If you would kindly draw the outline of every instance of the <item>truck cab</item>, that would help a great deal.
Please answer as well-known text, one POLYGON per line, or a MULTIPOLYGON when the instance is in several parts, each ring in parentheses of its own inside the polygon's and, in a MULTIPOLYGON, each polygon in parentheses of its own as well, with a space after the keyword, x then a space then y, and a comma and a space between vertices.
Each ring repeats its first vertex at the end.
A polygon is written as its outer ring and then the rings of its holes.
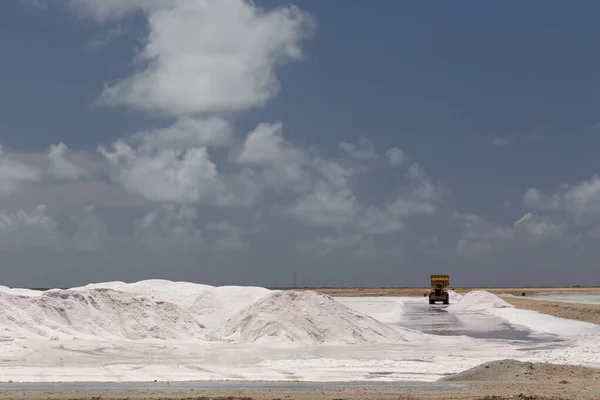
POLYGON ((431 275, 431 289, 429 295, 429 304, 434 304, 439 301, 445 304, 449 304, 449 294, 447 289, 449 285, 449 275, 431 275))

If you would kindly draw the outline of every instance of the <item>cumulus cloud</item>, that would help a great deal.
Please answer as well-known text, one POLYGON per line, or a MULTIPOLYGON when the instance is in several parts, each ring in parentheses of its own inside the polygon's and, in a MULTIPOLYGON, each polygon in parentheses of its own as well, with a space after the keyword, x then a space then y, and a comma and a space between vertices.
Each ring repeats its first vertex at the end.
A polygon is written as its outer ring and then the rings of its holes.
POLYGON ((514 227, 517 233, 522 232, 534 240, 555 240, 560 238, 564 232, 565 228, 564 224, 555 224, 549 217, 545 217, 530 213, 525 213, 521 218, 514 223, 514 227))
POLYGON ((586 224, 592 219, 597 219, 600 215, 600 177, 595 176, 590 179, 580 182, 574 185, 564 185, 555 193, 547 195, 535 188, 531 188, 527 190, 523 197, 523 205, 531 209, 541 211, 560 211, 564 212, 572 218, 577 224, 586 224))
POLYGON ((21 162, 13 160, 8 156, 5 153, 1 145, 0 148, 0 195, 7 195, 19 189, 20 185, 24 183, 40 181, 41 177, 39 170, 31 166, 21 162))
POLYGON ((414 164, 410 166, 407 176, 409 183, 407 188, 402 195, 393 202, 387 206, 387 211, 391 214, 400 217, 407 217, 417 215, 430 215, 436 213, 445 196, 449 191, 439 183, 433 182, 427 175, 420 165, 414 164))
POLYGON ((221 182, 219 180, 216 165, 211 161, 206 148, 202 147, 182 151, 163 149, 152 153, 148 153, 130 146, 123 140, 118 140, 113 145, 112 151, 100 146, 98 151, 106 160, 111 168, 113 179, 124 187, 127 191, 140 195, 149 200, 153 201, 185 204, 196 203, 209 198, 219 191, 221 182))
POLYGON ((138 132, 132 135, 129 139, 131 143, 139 146, 142 151, 150 151, 162 149, 167 149, 179 151, 195 147, 221 147, 230 145, 233 140, 233 128, 229 122, 219 117, 200 118, 182 117, 176 120, 171 126, 164 128, 138 132))
POLYGON ((409 168, 406 185, 401 189, 401 193, 390 203, 378 206, 363 206, 358 200, 350 184, 350 179, 354 176, 351 170, 345 170, 337 164, 332 164, 336 167, 330 169, 338 174, 329 173, 329 179, 317 180, 313 190, 302 197, 295 203, 291 210, 292 215, 298 220, 307 225, 324 228, 325 227, 334 228, 336 233, 323 236, 318 242, 326 246, 326 254, 337 248, 343 248, 346 243, 360 244, 372 248, 372 237, 384 235, 405 231, 405 220, 421 215, 425 216, 435 214, 442 203, 447 191, 444 187, 431 181, 421 167, 415 163, 409 168))
POLYGON ((102 22, 122 17, 129 14, 140 11, 145 11, 149 12, 171 7, 174 5, 176 0, 68 0, 68 5, 78 13, 82 18, 91 18, 97 21, 102 22))
POLYGON ((377 158, 377 155, 372 144, 368 139, 364 137, 360 137, 356 144, 347 142, 341 142, 339 145, 340 149, 348 156, 352 158, 365 160, 377 158))
POLYGON ((405 161, 405 157, 404 153, 401 149, 397 148, 391 148, 386 151, 386 155, 388 158, 391 166, 393 167, 402 165, 405 161))
POLYGON ((135 235, 140 241, 143 244, 149 248, 158 250, 171 249, 175 251, 182 248, 192 249, 196 249, 204 244, 204 239, 200 229, 197 226, 197 213, 194 208, 186 206, 177 206, 169 205, 155 208, 143 216, 136 224, 135 231, 135 235))
POLYGON ((13 214, 0 213, 0 248, 9 251, 21 250, 31 247, 35 247, 58 248, 61 243, 61 236, 58 225, 52 217, 47 214, 47 207, 44 205, 40 205, 30 212, 28 212, 22 209, 13 214))
POLYGON ((138 55, 138 70, 132 75, 114 84, 106 86, 98 102, 105 105, 124 105, 142 110, 156 112, 171 116, 181 116, 246 110, 263 104, 279 92, 279 82, 275 75, 276 68, 285 63, 303 58, 299 42, 311 35, 314 29, 314 22, 311 16, 292 6, 266 10, 260 8, 252 2, 243 0, 201 0, 195 1, 177 0, 161 2, 122 1, 118 4, 111 1, 93 0, 88 2, 72 1, 71 5, 82 15, 100 20, 121 16, 132 12, 141 11, 147 16, 149 32, 143 48, 138 55))
POLYGON ((300 191, 305 189, 308 183, 307 166, 310 162, 310 157, 306 151, 283 138, 283 126, 281 122, 274 123, 260 123, 254 130, 250 132, 235 154, 234 158, 237 163, 242 165, 256 168, 260 171, 259 184, 263 187, 280 189, 287 188, 300 191))
POLYGON ((323 182, 319 182, 315 184, 313 191, 300 198, 290 209, 290 213, 303 223, 315 226, 337 226, 342 225, 352 219, 355 215, 357 211, 357 205, 354 196, 350 190, 345 189, 337 190, 323 182))
MULTIPOLYGON (((281 64, 303 58, 300 43, 311 35, 315 25, 311 16, 292 6, 266 10, 247 0, 164 0, 69 0, 69 6, 81 16, 103 23, 139 13, 147 19, 148 28, 134 74, 104 88, 99 103, 158 112, 171 118, 170 124, 133 133, 97 149, 109 178, 129 193, 155 207, 136 223, 135 236, 144 243, 175 243, 179 241, 197 245, 205 239, 199 227, 196 208, 204 205, 255 207, 269 210, 272 215, 283 215, 305 226, 323 231, 316 236, 322 245, 331 249, 342 248, 349 243, 373 243, 370 238, 405 231, 407 218, 436 214, 443 203, 446 189, 429 178, 417 163, 410 166, 404 182, 391 189, 395 192, 390 201, 362 201, 356 192, 356 181, 365 170, 361 162, 379 157, 373 145, 365 136, 354 142, 340 142, 343 157, 336 159, 295 144, 283 135, 283 124, 279 121, 260 123, 243 138, 234 137, 234 114, 262 105, 279 93, 279 83, 275 74, 281 64), (229 151, 229 159, 218 161, 210 155, 219 148, 229 151)), ((79 249, 94 249, 102 245, 108 234, 108 228, 90 207, 75 217, 77 234, 70 244, 79 249)), ((62 143, 49 148, 49 174, 56 180, 72 182, 90 177, 87 170, 74 161, 68 148, 62 143)), ((215 247, 224 250, 240 250, 249 245, 242 239, 244 232, 227 222, 208 226, 215 238, 215 247)), ((386 153, 392 166, 405 164, 405 156, 399 148, 391 148, 386 153)))
POLYGON ((500 243, 503 244, 507 240, 513 238, 513 230, 510 228, 497 226, 485 220, 479 216, 472 214, 453 213, 453 218, 462 222, 464 228, 462 236, 459 240, 456 247, 457 253, 471 257, 476 257, 488 252, 500 243))
POLYGON ((287 161, 299 163, 303 156, 302 152, 295 148, 284 139, 282 131, 283 126, 281 122, 273 123, 260 123, 254 130, 248 134, 239 151, 236 157, 236 161, 241 164, 260 165, 270 165, 283 163, 287 161))
POLYGON ((547 217, 527 212, 510 226, 504 226, 492 223, 474 214, 453 213, 453 218, 462 222, 464 227, 462 235, 457 244, 457 253, 471 257, 477 257, 493 250, 504 249, 509 249, 519 246, 535 243, 551 242, 561 239, 566 232, 566 225, 562 222, 558 223, 547 217))
POLYGON ((54 178, 60 181, 74 181, 82 177, 87 176, 87 171, 74 164, 67 159, 67 157, 69 150, 65 144, 61 142, 59 144, 50 146, 48 150, 49 166, 49 172, 54 178))

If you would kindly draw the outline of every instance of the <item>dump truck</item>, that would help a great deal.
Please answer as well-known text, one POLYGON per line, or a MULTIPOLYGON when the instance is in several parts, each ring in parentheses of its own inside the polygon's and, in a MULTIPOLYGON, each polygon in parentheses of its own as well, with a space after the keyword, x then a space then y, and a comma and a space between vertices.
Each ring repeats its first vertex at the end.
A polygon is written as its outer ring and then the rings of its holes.
POLYGON ((431 289, 429 295, 429 304, 434 304, 439 301, 443 302, 443 304, 449 304, 449 293, 447 289, 449 286, 449 275, 431 275, 431 289))

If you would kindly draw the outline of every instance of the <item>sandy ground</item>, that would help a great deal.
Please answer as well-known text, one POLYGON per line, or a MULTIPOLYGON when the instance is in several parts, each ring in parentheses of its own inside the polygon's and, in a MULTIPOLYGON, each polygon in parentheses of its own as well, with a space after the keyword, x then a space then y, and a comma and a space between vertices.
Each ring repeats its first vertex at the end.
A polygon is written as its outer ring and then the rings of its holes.
POLYGON ((456 390, 424 389, 366 388, 355 388, 272 390, 199 390, 191 391, 161 390, 147 390, 117 391, 113 390, 83 391, 24 392, 1 393, 0 398, 5 399, 104 399, 199 399, 255 399, 259 400, 294 399, 312 400, 371 399, 397 399, 402 400, 417 399, 456 400, 495 399, 529 399, 533 400, 554 399, 577 400, 596 400, 600 398, 600 382, 596 379, 583 379, 571 374, 568 367, 562 369, 558 375, 550 373, 535 375, 539 380, 513 380, 508 377, 503 381, 478 381, 456 382, 456 390))
POLYGON ((518 308, 540 312, 558 317, 593 323, 600 324, 600 304, 586 304, 548 301, 544 300, 535 300, 524 298, 518 298, 502 296, 503 299, 518 308))
MULTIPOLYGON (((583 400, 600 399, 600 370, 576 366, 523 363, 512 360, 504 360, 478 366, 463 373, 443 378, 440 383, 452 385, 450 390, 437 388, 433 385, 431 389, 417 388, 370 387, 352 388, 337 387, 327 388, 249 390, 233 389, 188 390, 126 390, 63 391, 39 392, 29 390, 0 392, 0 399, 92 399, 96 400, 132 398, 165 399, 237 399, 278 400, 297 399, 310 400, 314 399, 329 400, 354 399, 407 399, 484 400, 519 399, 541 400, 548 399, 583 400)), ((520 295, 526 293, 525 297, 502 297, 518 308, 536 311, 560 317, 600 324, 600 305, 557 302, 527 299, 528 294, 554 292, 600 293, 600 288, 506 288, 484 289, 495 293, 520 295)), ((427 292, 427 288, 398 288, 390 289, 319 289, 320 292, 336 296, 378 295, 421 296, 427 292)), ((457 292, 467 292, 475 288, 459 288, 457 292)))

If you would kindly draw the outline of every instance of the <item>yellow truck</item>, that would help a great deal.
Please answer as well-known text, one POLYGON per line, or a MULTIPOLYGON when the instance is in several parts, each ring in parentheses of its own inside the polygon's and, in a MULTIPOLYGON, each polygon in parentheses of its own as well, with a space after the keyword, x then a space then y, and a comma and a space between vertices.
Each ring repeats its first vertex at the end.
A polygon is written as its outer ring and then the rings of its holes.
POLYGON ((431 275, 431 289, 429 295, 429 304, 434 304, 438 301, 440 301, 444 304, 449 304, 449 294, 447 289, 449 286, 449 275, 431 275))

